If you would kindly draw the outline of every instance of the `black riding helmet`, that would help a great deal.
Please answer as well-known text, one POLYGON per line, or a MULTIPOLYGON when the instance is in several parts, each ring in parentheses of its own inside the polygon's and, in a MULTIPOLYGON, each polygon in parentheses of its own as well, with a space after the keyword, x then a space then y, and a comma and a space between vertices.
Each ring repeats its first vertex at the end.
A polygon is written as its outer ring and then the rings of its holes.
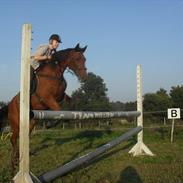
POLYGON ((59 35, 57 34, 52 34, 49 39, 49 42, 51 40, 55 40, 59 42, 60 43, 61 43, 61 39, 59 35))

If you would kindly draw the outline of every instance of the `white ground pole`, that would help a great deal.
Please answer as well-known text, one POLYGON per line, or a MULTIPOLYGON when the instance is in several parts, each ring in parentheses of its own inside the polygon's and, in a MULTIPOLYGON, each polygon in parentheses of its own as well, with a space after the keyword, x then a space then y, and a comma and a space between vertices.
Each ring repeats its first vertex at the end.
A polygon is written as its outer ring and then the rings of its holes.
MULTIPOLYGON (((142 72, 141 65, 137 65, 137 71, 136 75, 137 79, 137 111, 140 111, 141 113, 142 114, 138 117, 137 118, 137 126, 142 126, 143 128, 143 107, 142 90, 142 72)), ((128 152, 132 154, 134 155, 132 156, 147 155, 152 156, 154 155, 146 145, 144 144, 143 139, 143 129, 142 131, 138 133, 137 138, 137 142, 135 146, 128 152)))
POLYGON ((19 148, 19 171, 13 180, 16 183, 33 183, 31 176, 34 177, 30 172, 29 167, 29 105, 30 107, 29 102, 30 78, 30 65, 31 45, 31 41, 32 25, 30 24, 25 24, 23 25, 22 34, 22 38, 21 59, 21 71, 20 92, 20 119, 19 148))

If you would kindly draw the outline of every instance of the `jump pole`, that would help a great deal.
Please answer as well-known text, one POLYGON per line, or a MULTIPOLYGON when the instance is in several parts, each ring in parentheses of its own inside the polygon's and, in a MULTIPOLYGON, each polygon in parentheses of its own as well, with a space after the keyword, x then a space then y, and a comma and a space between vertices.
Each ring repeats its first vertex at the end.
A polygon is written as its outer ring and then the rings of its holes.
MULTIPOLYGON (((139 126, 143 127, 143 107, 142 90, 142 70, 141 65, 137 65, 136 77, 137 81, 137 111, 140 111, 140 115, 137 118, 137 126, 139 126)), ((146 145, 144 144, 143 139, 143 129, 142 131, 138 133, 137 138, 137 142, 135 146, 128 152, 132 154, 133 154, 133 156, 145 155, 154 156, 154 155, 146 145)))
POLYGON ((81 119, 100 119, 117 118, 123 118, 136 117, 140 116, 140 112, 138 111, 114 111, 102 112, 84 111, 58 111, 40 110, 33 110, 34 119, 74 119, 72 120, 81 119))
POLYGON ((32 178, 30 177, 35 177, 34 175, 30 173, 29 166, 29 105, 30 107, 29 102, 30 78, 30 64, 31 44, 31 39, 32 25, 30 24, 25 24, 23 25, 22 34, 22 38, 21 59, 21 69, 20 90, 20 122, 19 143, 19 171, 16 175, 13 180, 14 183, 33 183, 32 178))

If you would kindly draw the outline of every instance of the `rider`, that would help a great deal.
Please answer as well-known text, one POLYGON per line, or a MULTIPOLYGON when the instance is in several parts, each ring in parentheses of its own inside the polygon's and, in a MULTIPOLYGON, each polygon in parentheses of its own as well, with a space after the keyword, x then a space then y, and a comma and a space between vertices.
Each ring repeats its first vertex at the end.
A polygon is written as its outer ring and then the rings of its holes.
POLYGON ((52 34, 49 39, 49 44, 42 45, 37 48, 33 56, 31 56, 31 74, 30 78, 32 82, 34 70, 35 72, 39 67, 41 62, 48 61, 50 61, 52 57, 52 54, 56 52, 56 50, 61 42, 61 39, 59 35, 57 34, 52 34))

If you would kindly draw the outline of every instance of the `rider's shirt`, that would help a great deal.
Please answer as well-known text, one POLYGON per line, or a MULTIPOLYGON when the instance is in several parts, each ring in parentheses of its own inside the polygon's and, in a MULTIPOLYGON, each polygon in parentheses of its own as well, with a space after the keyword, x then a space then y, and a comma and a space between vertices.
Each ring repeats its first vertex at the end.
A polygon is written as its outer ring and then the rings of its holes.
POLYGON ((31 56, 31 65, 35 71, 40 65, 40 62, 36 60, 34 60, 34 55, 46 56, 44 55, 49 56, 51 56, 52 55, 54 50, 50 50, 49 45, 50 44, 43 44, 45 45, 41 45, 36 49, 35 53, 31 56))

